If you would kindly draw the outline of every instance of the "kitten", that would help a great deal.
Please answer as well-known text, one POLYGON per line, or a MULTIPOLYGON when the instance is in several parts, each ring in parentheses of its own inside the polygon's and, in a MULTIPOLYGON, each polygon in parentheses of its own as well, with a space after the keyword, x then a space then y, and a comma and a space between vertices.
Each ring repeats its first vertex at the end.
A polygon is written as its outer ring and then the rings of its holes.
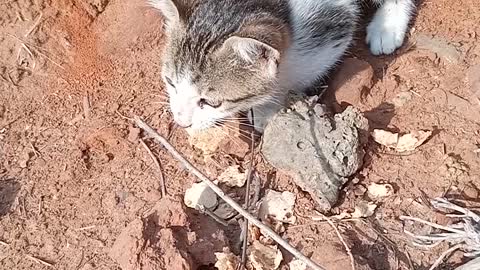
MULTIPOLYGON (((324 76, 338 62, 351 44, 359 16, 359 0, 150 0, 151 5, 161 11, 165 18, 164 30, 167 36, 167 43, 163 59, 163 77, 169 96, 170 107, 177 125, 195 130, 204 129, 223 121, 229 121, 236 113, 253 109, 255 118, 255 128, 261 132, 271 116, 283 106, 288 91, 303 91, 324 76)), ((389 54, 402 45, 414 7, 413 0, 370 0, 380 6, 368 28, 366 40, 373 54, 389 54)))

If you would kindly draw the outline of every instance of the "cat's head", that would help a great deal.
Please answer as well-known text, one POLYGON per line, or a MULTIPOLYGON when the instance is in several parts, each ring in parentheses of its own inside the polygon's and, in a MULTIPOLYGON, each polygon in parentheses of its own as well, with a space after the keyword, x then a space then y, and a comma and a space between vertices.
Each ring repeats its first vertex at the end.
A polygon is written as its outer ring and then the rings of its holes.
POLYGON ((152 0, 151 4, 162 12, 165 18, 165 30, 167 42, 163 59, 162 74, 169 96, 170 107, 177 125, 194 129, 202 129, 207 128, 241 111, 246 111, 255 106, 275 101, 275 95, 280 57, 286 45, 288 33, 285 23, 271 16, 251 14, 247 10, 229 11, 228 1, 208 0, 152 0))

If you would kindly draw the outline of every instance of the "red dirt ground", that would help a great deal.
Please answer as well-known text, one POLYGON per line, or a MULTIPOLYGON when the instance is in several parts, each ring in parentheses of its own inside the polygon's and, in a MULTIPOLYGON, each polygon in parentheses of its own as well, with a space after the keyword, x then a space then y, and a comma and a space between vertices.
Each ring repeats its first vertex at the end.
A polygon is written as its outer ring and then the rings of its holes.
MULTIPOLYGON (((116 0, 3 0, 0 7, 0 269, 209 269, 214 261, 213 253, 237 242, 231 236, 235 229, 225 229, 206 216, 184 208, 181 197, 195 179, 163 150, 149 142, 149 146, 161 161, 169 198, 161 198, 158 171, 151 158, 139 142, 139 131, 132 126, 127 117, 141 115, 201 169, 215 177, 223 165, 245 161, 246 144, 219 150, 214 156, 219 167, 204 162, 200 153, 189 146, 186 134, 172 124, 160 78, 160 53, 162 48, 161 17, 140 1, 116 0)), ((395 186, 395 194, 381 202, 374 216, 363 221, 343 222, 339 225, 361 269, 426 269, 447 246, 443 244, 432 250, 419 250, 402 232, 403 226, 398 216, 406 214, 445 224, 445 218, 426 206, 424 199, 445 195, 467 201, 470 206, 478 208, 480 181, 480 8, 477 0, 436 0, 419 3, 420 9, 408 43, 392 57, 372 57, 360 37, 350 56, 362 61, 348 60, 348 70, 342 68, 333 81, 341 86, 336 95, 340 109, 345 101, 359 107, 370 120, 372 127, 404 132, 421 129, 434 130, 434 137, 412 153, 398 154, 378 146, 371 140, 366 147, 368 155, 365 166, 345 188, 341 201, 332 213, 353 208, 364 196, 361 188, 372 182, 386 182, 395 186)), ((307 194, 299 190, 291 180, 262 162, 258 155, 258 168, 264 188, 297 192, 296 210, 299 224, 288 227, 284 235, 298 248, 329 269, 349 269, 349 260, 341 244, 328 224, 311 221, 315 205, 307 194)), ((448 270, 462 259, 456 253, 444 267, 448 270)))

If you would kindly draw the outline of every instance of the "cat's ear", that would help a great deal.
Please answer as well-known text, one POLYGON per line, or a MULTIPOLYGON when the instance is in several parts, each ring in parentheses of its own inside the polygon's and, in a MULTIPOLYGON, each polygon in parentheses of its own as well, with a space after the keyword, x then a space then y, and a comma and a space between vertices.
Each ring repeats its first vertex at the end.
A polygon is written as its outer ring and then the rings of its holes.
POLYGON ((194 1, 192 0, 148 0, 149 4, 160 11, 164 17, 167 28, 174 26, 185 20, 188 15, 188 13, 192 6, 194 1))
POLYGON ((280 56, 280 52, 267 44, 252 38, 248 38, 236 36, 234 36, 227 39, 224 43, 221 50, 227 50, 234 53, 238 58, 242 62, 248 65, 255 66, 266 72, 266 76, 274 77, 277 75, 280 56))

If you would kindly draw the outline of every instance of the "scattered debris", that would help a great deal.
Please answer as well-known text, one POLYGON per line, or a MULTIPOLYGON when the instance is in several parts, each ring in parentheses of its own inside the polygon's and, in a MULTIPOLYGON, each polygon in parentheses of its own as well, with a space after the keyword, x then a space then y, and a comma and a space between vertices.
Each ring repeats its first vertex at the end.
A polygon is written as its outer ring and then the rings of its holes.
POLYGON ((432 134, 432 131, 415 131, 402 135, 398 133, 393 133, 385 130, 375 129, 372 135, 373 139, 378 143, 382 145, 393 149, 399 152, 413 151, 429 139, 432 134))
POLYGON ((267 161, 278 169, 283 170, 293 176, 296 184, 309 193, 322 211, 327 211, 337 202, 339 190, 346 182, 348 177, 354 174, 362 165, 364 153, 362 147, 368 137, 365 133, 368 128, 368 122, 358 110, 353 107, 349 107, 342 113, 329 118, 327 109, 320 104, 316 103, 315 98, 306 101, 301 99, 296 102, 293 96, 294 102, 290 110, 277 113, 266 127, 263 137, 262 152, 267 161))
POLYGON ((203 207, 210 209, 217 205, 217 197, 214 191, 205 183, 201 182, 202 183, 194 183, 191 188, 187 189, 184 196, 184 201, 185 205, 191 208, 196 209, 203 207))
MULTIPOLYGON (((407 216, 401 216, 400 219, 406 221, 418 222, 442 231, 438 233, 434 233, 427 235, 418 235, 406 230, 405 231, 406 234, 412 237, 415 245, 426 248, 432 248, 443 242, 447 242, 455 245, 442 254, 430 268, 432 270, 436 268, 443 260, 447 256, 454 251, 458 249, 463 250, 465 258, 466 257, 480 258, 480 216, 473 212, 450 202, 444 198, 437 198, 431 201, 432 206, 437 209, 446 213, 445 210, 454 211, 461 214, 446 214, 447 217, 460 218, 460 222, 445 226, 441 225, 418 218, 407 216)), ((467 268, 471 270, 475 268, 467 268)))
POLYGON ((217 257, 217 262, 215 263, 215 267, 219 270, 236 270, 240 262, 240 259, 227 248, 226 248, 222 251, 224 252, 215 253, 216 259, 217 257))
MULTIPOLYGON (((374 203, 372 202, 362 201, 358 203, 358 204, 355 208, 354 212, 352 213, 345 211, 337 215, 332 216, 328 217, 332 220, 342 220, 355 219, 366 218, 374 215, 375 211, 378 206, 374 203)), ((326 221, 325 216, 321 214, 317 216, 312 217, 312 220, 317 221, 326 221)))
POLYGON ((254 241, 249 248, 250 253, 249 256, 250 260, 255 270, 271 270, 278 269, 283 259, 283 256, 280 250, 275 246, 268 246, 264 245, 258 241, 254 241))
POLYGON ((236 165, 227 168, 217 179, 220 183, 224 183, 229 186, 232 187, 242 187, 245 185, 246 179, 246 172, 241 172, 240 170, 240 166, 236 165))
POLYGON ((383 198, 388 197, 394 194, 394 189, 392 185, 388 184, 382 184, 372 183, 368 186, 367 191, 367 193, 370 198, 375 200, 383 198))
POLYGON ((293 210, 296 198, 296 194, 287 191, 283 192, 279 192, 272 190, 267 190, 265 195, 260 206, 259 213, 260 218, 265 221, 270 217, 278 221, 291 224, 294 224, 296 220, 293 210))

